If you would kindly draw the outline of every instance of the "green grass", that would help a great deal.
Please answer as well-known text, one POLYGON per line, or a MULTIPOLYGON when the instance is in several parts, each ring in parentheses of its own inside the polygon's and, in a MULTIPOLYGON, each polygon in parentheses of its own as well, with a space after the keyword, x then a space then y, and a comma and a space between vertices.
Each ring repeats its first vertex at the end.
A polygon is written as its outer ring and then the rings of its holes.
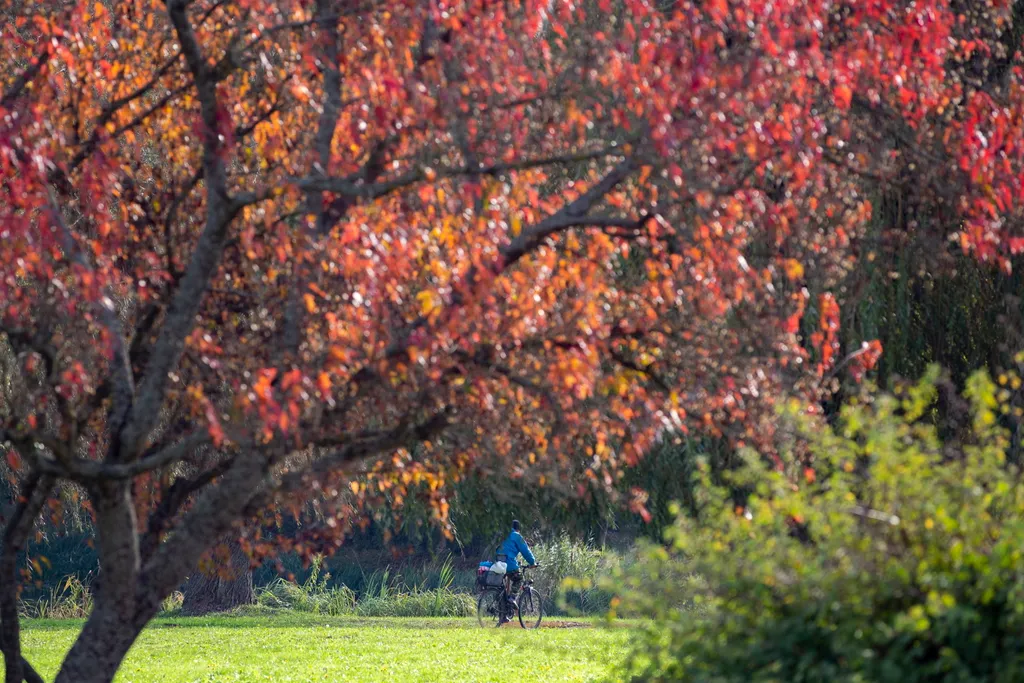
MULTIPOLYGON (((116 679, 117 683, 179 683, 237 681, 309 682, 314 681, 492 681, 511 677, 520 683, 528 681, 597 681, 606 676, 611 663, 624 656, 629 630, 594 628, 544 628, 530 632, 510 625, 499 629, 480 629, 472 619, 382 619, 281 613, 270 616, 225 616, 198 618, 162 618, 154 621, 131 650, 116 679)), ((51 680, 81 626, 82 621, 25 620, 23 635, 24 652, 45 677, 51 680)))

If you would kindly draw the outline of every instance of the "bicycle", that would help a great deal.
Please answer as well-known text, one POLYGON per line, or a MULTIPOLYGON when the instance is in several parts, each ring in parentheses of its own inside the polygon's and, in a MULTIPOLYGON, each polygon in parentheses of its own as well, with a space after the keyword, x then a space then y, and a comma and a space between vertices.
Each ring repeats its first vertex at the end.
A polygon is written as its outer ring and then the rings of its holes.
MULTIPOLYGON (((511 580, 506 574, 501 588, 485 588, 478 599, 477 611, 478 621, 481 627, 487 627, 493 624, 496 628, 502 625, 504 617, 510 616, 509 598, 512 594, 511 589, 511 580)), ((516 615, 522 628, 527 629, 539 628, 542 618, 542 601, 540 593, 533 586, 533 580, 527 577, 527 570, 534 569, 540 565, 522 566, 523 579, 516 603, 516 615)))

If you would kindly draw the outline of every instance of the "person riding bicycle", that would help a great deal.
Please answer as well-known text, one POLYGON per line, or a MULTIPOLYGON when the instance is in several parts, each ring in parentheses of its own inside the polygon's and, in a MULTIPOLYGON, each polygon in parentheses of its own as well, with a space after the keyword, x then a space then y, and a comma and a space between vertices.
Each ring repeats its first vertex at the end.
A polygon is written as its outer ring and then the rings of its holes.
POLYGON ((506 562, 506 572, 512 584, 509 600, 510 605, 514 611, 516 605, 515 601, 522 581, 522 574, 519 569, 518 556, 521 554, 529 566, 537 565, 536 560, 530 549, 520 532, 520 524, 519 520, 513 520, 511 533, 499 547, 497 553, 497 560, 506 562))

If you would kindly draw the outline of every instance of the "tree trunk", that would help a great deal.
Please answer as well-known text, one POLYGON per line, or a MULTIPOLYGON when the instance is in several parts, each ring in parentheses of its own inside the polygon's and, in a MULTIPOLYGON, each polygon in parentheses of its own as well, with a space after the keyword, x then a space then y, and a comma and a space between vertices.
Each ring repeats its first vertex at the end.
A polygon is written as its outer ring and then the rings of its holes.
POLYGON ((24 501, 16 506, 7 524, 2 531, 2 544, 0 548, 0 646, 5 664, 5 682, 10 683, 20 683, 24 680, 30 683, 42 682, 35 669, 22 657, 20 641, 20 625, 17 600, 18 594, 17 554, 22 548, 53 484, 52 477, 33 475, 29 476, 22 490, 24 501))
POLYGON ((131 647, 145 623, 125 622, 115 610, 106 605, 97 605, 90 616, 64 661, 54 683, 108 683, 113 680, 125 656, 131 647))
MULTIPOLYGON (((125 656, 144 627, 158 612, 162 601, 182 580, 191 567, 195 567, 208 545, 207 539, 222 537, 229 532, 232 522, 239 517, 263 476, 262 463, 254 459, 226 472, 219 485, 205 492, 185 516, 173 535, 159 547, 143 569, 127 580, 116 578, 127 573, 122 565, 129 559, 137 558, 138 542, 134 527, 116 523, 119 516, 117 498, 111 495, 101 496, 96 505, 101 556, 108 559, 102 564, 94 609, 63 663, 55 683, 108 683, 113 679, 125 656), (124 541, 116 537, 117 532, 131 537, 135 554, 121 552, 124 541), (124 605, 133 609, 129 614, 124 605)), ((240 547, 231 555, 234 561, 244 557, 240 547)), ((245 573, 251 590, 247 558, 245 558, 245 573)))
POLYGON ((253 602, 253 585, 249 559, 242 549, 237 539, 232 537, 221 544, 228 550, 227 566, 217 566, 210 573, 197 569, 187 581, 184 589, 183 614, 191 616, 199 616, 214 612, 226 611, 253 602))

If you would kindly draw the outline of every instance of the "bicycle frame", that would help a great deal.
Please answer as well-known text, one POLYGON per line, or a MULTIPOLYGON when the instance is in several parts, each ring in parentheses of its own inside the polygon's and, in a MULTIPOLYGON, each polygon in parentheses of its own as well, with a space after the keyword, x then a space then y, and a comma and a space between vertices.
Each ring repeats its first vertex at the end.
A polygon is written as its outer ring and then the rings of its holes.
MULTIPOLYGON (((511 584, 512 582, 508 574, 506 574, 503 581, 503 594, 506 599, 512 596, 511 584)), ((519 570, 522 575, 522 580, 520 586, 520 594, 522 591, 522 587, 534 584, 532 580, 528 579, 527 574, 527 567, 523 567, 519 570)))

